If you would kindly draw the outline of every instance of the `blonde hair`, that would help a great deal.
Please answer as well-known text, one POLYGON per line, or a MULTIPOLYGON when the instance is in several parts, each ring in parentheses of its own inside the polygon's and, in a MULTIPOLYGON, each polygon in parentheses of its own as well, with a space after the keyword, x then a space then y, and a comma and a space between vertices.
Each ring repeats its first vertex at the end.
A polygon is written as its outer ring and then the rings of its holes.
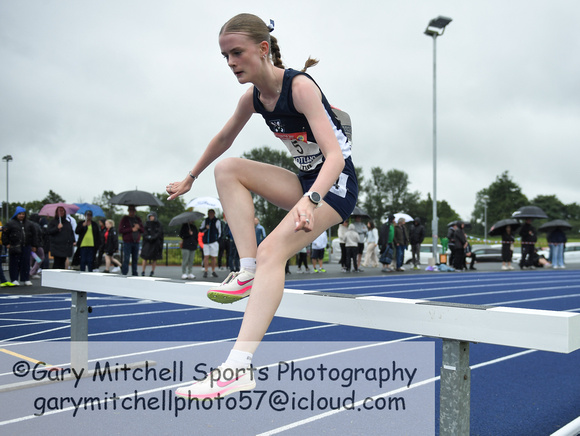
POLYGON ((108 219, 105 222, 110 224, 113 228, 115 225, 115 223, 113 219, 108 219))
MULTIPOLYGON (((273 29, 273 25, 270 27, 266 25, 262 19, 252 14, 244 13, 235 16, 226 22, 220 30, 219 35, 234 33, 241 33, 245 34, 258 45, 263 41, 268 42, 270 49, 270 55, 273 63, 277 68, 285 69, 281 56, 280 50, 277 39, 270 33, 273 29)), ((304 68, 300 71, 304 72, 310 67, 314 66, 320 61, 309 57, 305 63, 304 68)))

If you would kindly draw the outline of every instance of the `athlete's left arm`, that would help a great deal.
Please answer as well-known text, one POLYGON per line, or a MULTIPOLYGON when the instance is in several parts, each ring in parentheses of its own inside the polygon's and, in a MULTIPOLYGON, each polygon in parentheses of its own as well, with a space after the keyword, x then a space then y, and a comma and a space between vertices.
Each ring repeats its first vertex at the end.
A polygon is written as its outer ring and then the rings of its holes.
MULTIPOLYGON (((321 91, 313 81, 306 76, 298 75, 292 82, 292 92, 295 109, 306 117, 320 149, 325 158, 324 162, 316 179, 310 190, 318 192, 323 198, 339 177, 344 167, 344 158, 339 144, 323 104, 321 91)), ((308 198, 302 198, 292 210, 298 223, 297 230, 303 229, 308 231, 313 229, 313 215, 314 207, 308 198), (305 224, 300 218, 301 211, 306 213, 311 223, 305 224)))
POLYGON ((306 117, 319 147, 325 158, 325 161, 312 189, 324 196, 336 181, 344 167, 344 160, 341 149, 332 126, 322 102, 322 98, 320 90, 314 82, 305 76, 300 75, 295 78, 292 83, 292 91, 295 108, 306 117))

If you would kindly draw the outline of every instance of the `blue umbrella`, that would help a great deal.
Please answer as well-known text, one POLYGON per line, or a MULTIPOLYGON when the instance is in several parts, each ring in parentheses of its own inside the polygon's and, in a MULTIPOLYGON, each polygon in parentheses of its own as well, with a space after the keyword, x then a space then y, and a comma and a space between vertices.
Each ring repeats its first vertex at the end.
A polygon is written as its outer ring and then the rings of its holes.
POLYGON ((98 216, 105 217, 105 213, 104 212, 100 206, 88 203, 74 203, 75 205, 79 207, 79 209, 76 213, 80 214, 84 214, 88 211, 92 212, 93 216, 98 216))

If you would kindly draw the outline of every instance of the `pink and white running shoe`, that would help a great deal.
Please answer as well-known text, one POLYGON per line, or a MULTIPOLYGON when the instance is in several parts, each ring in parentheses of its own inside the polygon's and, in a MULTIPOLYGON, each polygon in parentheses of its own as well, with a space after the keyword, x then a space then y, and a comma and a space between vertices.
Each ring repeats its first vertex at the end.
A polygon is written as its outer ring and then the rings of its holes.
POLYGON ((207 398, 212 399, 225 396, 240 391, 248 391, 254 389, 256 385, 254 374, 252 368, 232 368, 224 366, 220 366, 207 375, 203 380, 197 381, 191 385, 176 389, 175 395, 181 397, 188 398, 203 399, 207 398))
POLYGON ((207 294, 208 298, 216 302, 224 304, 232 303, 249 296, 251 291, 255 274, 243 269, 238 272, 231 272, 222 284, 209 290, 207 294))

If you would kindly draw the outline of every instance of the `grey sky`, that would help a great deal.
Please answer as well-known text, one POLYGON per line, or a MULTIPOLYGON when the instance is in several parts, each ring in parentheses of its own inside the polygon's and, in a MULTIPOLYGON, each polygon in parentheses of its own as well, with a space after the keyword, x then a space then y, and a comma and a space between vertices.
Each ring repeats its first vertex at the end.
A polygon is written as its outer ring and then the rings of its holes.
MULTIPOLYGON (((239 85, 220 54, 217 37, 220 26, 238 12, 252 12, 266 20, 273 18, 285 65, 299 69, 309 55, 319 58, 321 63, 310 71, 332 104, 350 113, 353 123, 354 160, 368 178, 372 166, 407 171, 412 185, 425 198, 432 190, 432 40, 422 33, 430 19, 442 14, 454 19, 437 43, 438 84, 438 200, 444 199, 466 219, 470 218, 476 194, 506 169, 528 197, 555 194, 565 203, 578 202, 580 123, 580 35, 577 24, 580 14, 578 1, 402 1, 362 2, 338 0, 277 2, 235 1, 206 2, 169 0, 51 1, 0 1, 0 153, 14 156, 10 168, 10 202, 40 200, 52 189, 70 202, 91 201, 105 190, 118 192, 134 188, 161 193, 167 183, 185 177, 209 141, 229 117, 246 86, 239 85)), ((282 147, 256 115, 225 156, 238 156, 256 146, 282 147)), ((216 194, 212 168, 205 171, 185 199, 216 194)), ((5 199, 5 163, 0 170, 0 198, 5 199)))

